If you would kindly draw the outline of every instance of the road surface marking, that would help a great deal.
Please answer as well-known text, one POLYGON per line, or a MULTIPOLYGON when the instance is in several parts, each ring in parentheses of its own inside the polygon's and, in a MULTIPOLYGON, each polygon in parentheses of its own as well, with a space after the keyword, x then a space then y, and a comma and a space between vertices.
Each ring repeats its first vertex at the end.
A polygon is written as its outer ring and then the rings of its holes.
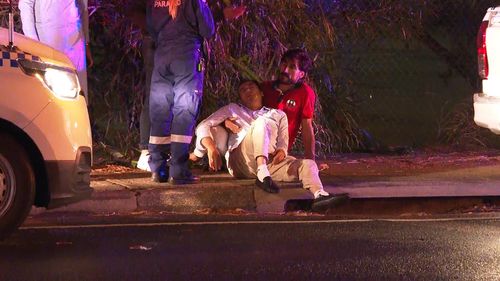
POLYGON ((425 219, 359 219, 337 220, 322 220, 300 221, 218 221, 196 222, 163 222, 141 223, 106 224, 71 225, 60 225, 38 226, 25 226, 18 228, 21 230, 55 229, 64 229, 107 228, 141 227, 173 226, 207 225, 236 225, 267 224, 317 224, 315 223, 332 224, 359 223, 364 222, 441 222, 464 221, 493 220, 500 220, 500 217, 486 217, 484 218, 447 218, 425 219))

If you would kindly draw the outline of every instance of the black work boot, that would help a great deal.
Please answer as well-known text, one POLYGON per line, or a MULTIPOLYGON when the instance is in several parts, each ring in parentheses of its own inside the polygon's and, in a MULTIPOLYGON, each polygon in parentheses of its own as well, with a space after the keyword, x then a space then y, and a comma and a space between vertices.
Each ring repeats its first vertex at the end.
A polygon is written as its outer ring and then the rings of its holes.
POLYGON ((314 199, 312 205, 311 210, 314 212, 323 212, 330 208, 333 208, 342 204, 348 201, 349 198, 347 194, 339 194, 337 195, 331 194, 326 196, 321 194, 318 198, 314 199))
POLYGON ((178 185, 191 184, 196 183, 200 181, 200 178, 197 176, 193 175, 189 175, 189 176, 178 178, 170 177, 168 180, 169 184, 174 185, 178 185))
POLYGON ((167 182, 168 178, 168 172, 166 173, 163 171, 159 172, 153 172, 151 177, 151 181, 158 183, 162 183, 167 182))

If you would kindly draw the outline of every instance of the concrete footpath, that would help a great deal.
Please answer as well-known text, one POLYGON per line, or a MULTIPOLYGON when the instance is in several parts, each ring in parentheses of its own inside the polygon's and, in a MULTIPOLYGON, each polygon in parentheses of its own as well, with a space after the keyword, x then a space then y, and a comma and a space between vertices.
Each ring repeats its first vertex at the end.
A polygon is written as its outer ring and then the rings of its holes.
MULTIPOLYGON (((309 211, 312 202, 310 193, 301 188, 300 183, 280 183, 281 189, 280 194, 268 194, 254 186, 254 180, 236 180, 225 173, 210 174, 194 170, 195 174, 201 175, 201 182, 193 185, 175 186, 154 183, 149 180, 150 174, 139 170, 125 173, 93 175, 91 182, 94 192, 91 199, 50 211, 104 213, 125 213, 143 211, 154 211, 180 213, 243 212, 266 214, 274 214, 295 211, 309 211)), ((322 177, 326 190, 331 193, 348 193, 351 199, 345 204, 328 210, 328 214, 352 216, 420 214, 424 213, 438 214, 470 209, 481 205, 500 206, 500 164, 481 167, 456 169, 445 172, 434 172, 408 176, 375 176, 337 177, 324 173, 322 177)), ((32 215, 47 211, 44 209, 36 208, 32 210, 32 215)))

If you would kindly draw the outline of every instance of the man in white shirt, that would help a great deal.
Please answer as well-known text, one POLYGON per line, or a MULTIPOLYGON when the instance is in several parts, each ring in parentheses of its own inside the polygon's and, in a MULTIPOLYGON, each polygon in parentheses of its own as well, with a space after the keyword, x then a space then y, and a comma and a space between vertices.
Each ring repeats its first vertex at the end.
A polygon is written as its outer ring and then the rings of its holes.
POLYGON ((89 43, 88 20, 87 0, 19 0, 18 6, 20 11, 23 33, 30 38, 40 41, 66 54, 70 59, 76 68, 80 85, 85 96, 87 103, 89 102, 87 83, 87 74, 86 55, 89 60, 89 68, 93 63, 88 44, 89 43))
POLYGON ((263 94, 256 81, 243 81, 238 88, 241 104, 232 103, 218 110, 200 123, 196 130, 196 148, 189 158, 196 160, 208 154, 210 168, 215 171, 221 169, 222 159, 221 155, 225 154, 228 172, 236 178, 256 178, 256 185, 268 193, 279 193, 279 188, 273 180, 289 182, 300 180, 304 188, 310 191, 314 197, 312 211, 320 210, 327 206, 335 205, 345 200, 346 196, 334 196, 324 191, 317 165, 312 159, 298 159, 287 155, 288 145, 288 123, 286 115, 283 111, 264 107, 262 103, 263 94), (239 124, 239 131, 235 133, 229 133, 226 146, 224 142, 225 131, 221 126, 227 118, 234 118, 239 124))

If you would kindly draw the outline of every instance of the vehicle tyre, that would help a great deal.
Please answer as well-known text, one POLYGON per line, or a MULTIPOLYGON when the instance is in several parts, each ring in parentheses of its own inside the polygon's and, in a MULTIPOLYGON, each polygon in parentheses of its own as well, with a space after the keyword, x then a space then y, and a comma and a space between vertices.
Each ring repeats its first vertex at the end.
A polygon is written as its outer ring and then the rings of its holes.
POLYGON ((0 133, 0 240, 5 238, 13 231, 19 227, 28 215, 34 202, 35 190, 35 178, 33 168, 27 153, 25 149, 15 138, 8 134, 4 133, 0 133))

